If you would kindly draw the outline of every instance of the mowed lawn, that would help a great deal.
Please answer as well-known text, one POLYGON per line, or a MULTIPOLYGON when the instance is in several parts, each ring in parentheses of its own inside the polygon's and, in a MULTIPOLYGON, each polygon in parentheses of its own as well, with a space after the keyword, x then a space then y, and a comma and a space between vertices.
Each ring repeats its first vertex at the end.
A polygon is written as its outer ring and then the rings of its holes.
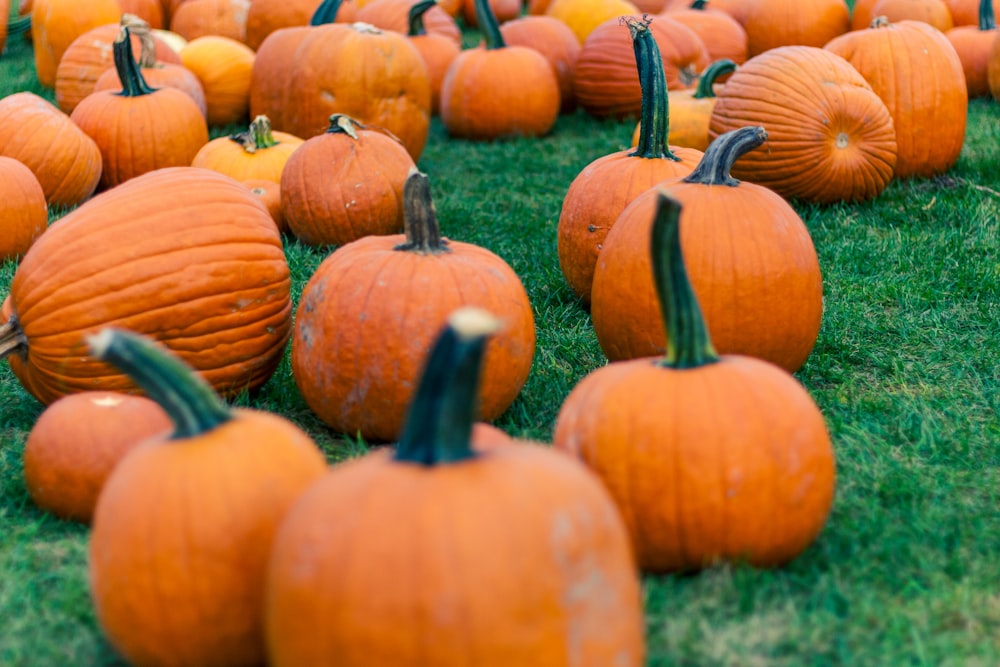
MULTIPOLYGON (((971 104, 965 148, 956 169, 936 179, 896 182, 873 203, 820 207, 796 205, 813 235, 824 276, 825 313, 817 346, 798 376, 823 410, 833 438, 838 468, 837 496, 825 531, 803 555, 785 568, 769 571, 722 565, 695 575, 651 577, 644 579, 649 666, 707 666, 944 665, 1000 666, 1000 104, 978 99, 971 104)), ((486 246, 509 262, 525 283, 535 309, 539 344, 531 375, 518 401, 496 424, 514 435, 548 442, 559 405, 580 377, 605 363, 588 316, 564 283, 557 261, 555 230, 562 199, 572 179, 591 160, 626 146, 634 123, 599 121, 579 112, 561 119, 548 138, 483 144, 450 140, 437 120, 419 167, 429 174, 443 231, 450 238, 486 246)), ((1 364, 0 383, 0 666, 119 665, 98 629, 88 595, 86 564, 87 527, 58 520, 34 508, 23 484, 21 461, 24 439, 42 408, 1 364)), ((241 402, 281 413, 303 426, 321 443, 332 462, 363 453, 367 445, 331 432, 312 416, 298 395, 286 361, 259 395, 241 402)), ((52 98, 35 80, 29 45, 14 37, 0 62, 0 96, 28 88, 52 98)), ((313 270, 333 249, 312 249, 286 238, 296 297, 313 270)), ((16 266, 0 265, 0 295, 6 293, 16 266)))

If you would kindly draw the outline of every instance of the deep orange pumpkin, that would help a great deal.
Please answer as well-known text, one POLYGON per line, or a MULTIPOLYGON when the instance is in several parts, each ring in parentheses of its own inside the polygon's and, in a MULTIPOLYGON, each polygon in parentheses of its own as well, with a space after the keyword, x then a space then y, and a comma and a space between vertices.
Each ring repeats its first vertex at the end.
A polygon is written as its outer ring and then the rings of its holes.
POLYGON ((573 86, 576 64, 581 47, 572 31, 562 22, 550 16, 525 16, 501 24, 500 30, 506 44, 513 46, 522 46, 533 48, 541 53, 553 67, 559 84, 561 103, 561 111, 565 113, 572 111, 576 106, 576 99, 573 86))
MULTIPOLYGON (((974 26, 978 25, 980 13, 980 0, 945 0, 951 14, 954 26, 974 26)), ((1000 0, 993 0, 992 5, 994 16, 1000 13, 1000 0)))
MULTIPOLYGON (((403 33, 407 33, 410 25, 409 13, 418 0, 372 0, 358 10, 356 16, 356 21, 370 24, 380 29, 403 33)), ((423 27, 428 34, 438 34, 448 38, 457 44, 461 44, 461 31, 454 19, 435 3, 434 5, 422 13, 423 27)))
POLYGON ((122 14, 122 10, 118 0, 88 0, 84 3, 77 0, 34 0, 31 16, 31 30, 36 71, 39 81, 48 88, 54 87, 56 79, 56 70, 65 52, 76 38, 95 27, 117 22, 122 14))
POLYGON ((24 255, 32 244, 46 229, 48 222, 48 214, 44 191, 34 174, 26 165, 12 158, 0 156, 0 262, 17 258, 24 255))
POLYGON ((270 180, 258 179, 251 179, 242 182, 248 188, 255 197, 259 198, 267 209, 279 232, 286 233, 290 231, 281 210, 281 195, 280 184, 270 180))
POLYGON ((407 35, 411 44, 415 47, 426 65, 431 92, 431 114, 439 114, 441 89, 445 75, 451 63, 461 52, 461 45, 448 37, 439 33, 428 32, 423 23, 423 15, 432 8, 439 6, 436 0, 420 0, 412 5, 408 14, 408 26, 407 35))
POLYGON ((884 17, 892 23, 896 23, 903 20, 910 20, 923 22, 935 28, 943 33, 951 30, 954 26, 950 10, 944 0, 879 0, 871 7, 872 17, 884 17))
POLYGON ((785 46, 800 46, 821 47, 832 39, 847 32, 850 24, 849 10, 845 0, 810 0, 809 4, 798 0, 749 0, 745 3, 746 11, 745 18, 742 22, 748 36, 748 56, 753 57, 775 48, 785 46))
POLYGON ((947 32, 946 37, 955 49, 964 70, 969 98, 990 96, 988 76, 989 57, 998 33, 992 0, 982 0, 980 4, 980 13, 978 26, 958 26, 947 32))
POLYGON ((247 131, 215 139, 204 145, 193 158, 191 166, 212 169, 240 181, 255 179, 263 179, 280 183, 283 170, 289 158, 305 141, 288 133, 272 131, 269 117, 261 115, 252 121, 247 131))
POLYGON ((211 35, 225 37, 245 43, 247 27, 247 16, 251 0, 192 0, 181 5, 171 18, 170 29, 189 41, 205 36, 211 35))
POLYGON ((738 64, 745 62, 748 57, 747 33, 738 21, 725 11, 714 8, 714 2, 709 4, 704 0, 694 0, 690 5, 666 9, 664 15, 690 28, 699 36, 706 48, 712 61, 723 59, 731 60, 738 64))

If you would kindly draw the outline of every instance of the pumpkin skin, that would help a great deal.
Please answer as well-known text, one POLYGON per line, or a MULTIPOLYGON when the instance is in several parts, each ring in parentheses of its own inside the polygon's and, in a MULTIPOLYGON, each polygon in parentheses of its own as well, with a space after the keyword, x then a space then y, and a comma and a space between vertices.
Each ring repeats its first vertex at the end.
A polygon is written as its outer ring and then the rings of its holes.
MULTIPOLYGON (((310 24, 310 20, 322 3, 321 0, 253 0, 248 11, 246 44, 257 52, 267 36, 281 28, 304 27, 310 24)), ((335 21, 349 23, 354 21, 358 8, 358 3, 353 0, 346 0, 337 3, 338 7, 335 13, 335 21)))
MULTIPOLYGON (((980 0, 945 0, 953 20, 954 26, 974 26, 979 24, 979 20, 981 5, 980 0)), ((994 17, 1000 12, 1000 0, 993 0, 992 6, 994 17)))
POLYGON ((987 66, 987 80, 990 92, 995 100, 1000 101, 1000 37, 994 39, 987 66))
POLYGON ((421 0, 411 7, 408 16, 409 21, 407 35, 410 42, 417 50, 426 66, 431 93, 431 115, 439 114, 441 89, 444 78, 451 63, 461 52, 461 45, 443 34, 428 32, 423 25, 423 14, 439 4, 434 0, 421 0))
POLYGON ((144 21, 153 29, 164 29, 166 26, 163 4, 158 0, 118 0, 123 13, 134 15, 144 21))
POLYGON ((568 396, 557 417, 553 447, 577 456, 596 472, 615 499, 630 531, 641 569, 649 572, 693 571, 722 560, 745 562, 760 568, 784 564, 805 549, 822 529, 834 497, 835 460, 823 416, 809 395, 790 375, 770 363, 748 357, 716 354, 686 277, 677 227, 679 206, 673 205, 673 223, 662 218, 662 199, 652 234, 659 295, 672 344, 664 359, 647 358, 612 363, 587 375, 568 396), (671 246, 664 261, 664 246, 671 246))
POLYGON ((643 625, 637 579, 625 529, 602 485, 574 460, 537 445, 511 442, 481 449, 470 441, 484 340, 499 325, 493 317, 463 309, 454 313, 427 357, 403 437, 393 456, 383 450, 335 467, 298 499, 278 531, 268 571, 266 617, 270 664, 279 667, 296 665, 481 667, 638 666, 644 664, 643 625))
POLYGON ((785 197, 820 203, 867 200, 880 194, 889 183, 897 166, 897 132, 890 111, 865 79, 845 60, 819 48, 802 46, 779 47, 749 60, 732 75, 720 93, 710 120, 709 135, 713 140, 719 135, 745 126, 762 125, 769 129, 767 146, 747 154, 734 167, 733 176, 768 187, 785 197))
POLYGON ((813 0, 806 6, 799 0, 753 0, 746 3, 746 15, 742 23, 747 35, 748 56, 752 58, 774 48, 785 46, 802 46, 821 47, 832 39, 847 32, 850 24, 849 10, 844 0, 813 0))
POLYGON ((883 16, 893 24, 903 20, 921 21, 937 29, 943 33, 951 30, 954 26, 950 11, 944 0, 878 0, 872 7, 873 18, 883 16))
POLYGON ((955 164, 963 147, 968 110, 968 94, 961 62, 947 38, 939 31, 922 22, 914 21, 888 22, 876 19, 871 28, 850 33, 830 42, 825 49, 845 58, 866 80, 883 101, 892 116, 898 148, 895 176, 902 179, 913 176, 926 177, 945 172, 955 164))
POLYGON ((944 34, 956 52, 964 70, 969 98, 990 96, 988 74, 989 55, 997 38, 997 28, 991 0, 984 0, 981 4, 981 13, 978 26, 957 26, 944 34))
POLYGON ((279 232, 284 233, 289 233, 289 229, 281 210, 281 196, 280 185, 270 180, 256 179, 252 179, 242 182, 248 188, 254 196, 258 197, 267 209, 279 232))
POLYGON ((142 396, 110 392, 82 392, 60 398, 43 411, 28 435, 24 451, 24 468, 25 484, 36 505, 63 518, 89 523, 104 483, 117 463, 135 446, 150 437, 170 430, 171 424, 169 417, 154 401, 142 396))
POLYGON ((366 440, 388 442, 398 439, 407 406, 411 400, 425 350, 451 312, 462 305, 485 308, 503 318, 506 326, 489 346, 481 388, 481 418, 489 422, 504 412, 516 398, 530 371, 535 344, 535 329, 532 308, 520 279, 502 259, 486 249, 471 244, 440 240, 425 177, 417 172, 409 177, 405 196, 407 234, 365 237, 342 247, 324 260, 305 286, 297 312, 292 345, 292 368, 297 386, 309 407, 326 423, 338 432, 362 435, 366 440), (361 344, 375 336, 385 343, 376 347, 361 344))
POLYGON ((499 27, 504 40, 509 46, 523 46, 535 49, 547 59, 555 71, 560 90, 561 108, 562 113, 570 112, 577 107, 573 84, 577 59, 581 48, 574 34, 564 23, 551 16, 526 16, 505 22, 499 27))
POLYGON ((182 64, 196 75, 202 85, 206 100, 206 117, 209 126, 217 126, 242 121, 247 115, 249 104, 249 90, 255 55, 253 51, 240 42, 229 38, 209 35, 197 38, 187 43, 181 51, 182 64))
MULTIPOLYGON (((207 106, 204 91, 199 80, 191 71, 179 64, 167 63, 156 63, 151 66, 142 65, 142 75, 151 88, 157 89, 167 87, 173 88, 185 93, 193 100, 201 112, 203 117, 207 115, 207 106)), ((94 84, 93 91, 110 91, 115 92, 123 90, 115 68, 110 68, 101 75, 94 84)))
POLYGON ((276 528, 293 501, 326 471, 325 459, 311 439, 294 424, 272 413, 228 408, 190 369, 158 345, 133 334, 105 330, 87 340, 94 354, 119 366, 163 406, 176 428, 137 445, 110 474, 97 502, 89 543, 89 573, 92 599, 99 624, 113 646, 134 665, 251 665, 264 663, 263 592, 266 566, 276 528))
MULTIPOLYGON (((689 274, 718 351, 762 358, 793 373, 805 362, 817 339, 822 317, 822 279, 816 252, 807 228, 791 206, 769 189, 752 183, 733 181, 726 170, 741 153, 730 148, 733 138, 740 138, 739 152, 761 144, 767 135, 761 128, 750 127, 716 140, 727 142, 708 151, 696 171, 686 177, 666 180, 659 185, 683 206, 681 239, 689 274), (746 248, 746 252, 733 253, 732 248, 746 248), (716 154, 725 145, 722 159, 716 154)), ((657 190, 650 190, 636 198, 615 221, 600 253, 594 275, 591 315, 600 346, 611 361, 659 355, 665 347, 665 332, 650 268, 649 231, 657 202, 657 190)))
POLYGON ((26 390, 46 405, 60 396, 86 390, 135 391, 130 379, 81 354, 83 335, 112 324, 154 337, 178 353, 220 391, 230 395, 262 385, 281 359, 291 328, 290 277, 279 234, 263 205, 240 183, 209 170, 179 167, 156 170, 99 195, 62 218, 39 238, 24 257, 10 285, 10 315, 0 327, 0 341, 20 341, 14 349, 4 351, 12 369, 26 390))
POLYGON ((39 80, 45 87, 52 88, 55 84, 57 68, 65 52, 75 39, 95 27, 117 22, 122 12, 118 0, 88 0, 84 3, 73 0, 35 0, 32 7, 31 18, 31 30, 36 71, 39 80))
POLYGON ((12 158, 0 156, 0 262, 17 258, 24 255, 32 244, 46 229, 48 222, 48 213, 44 191, 34 174, 26 165, 12 158))
POLYGON ((714 8, 714 1, 708 6, 702 1, 686 6, 682 5, 665 11, 664 15, 675 21, 683 24, 693 30, 702 41, 712 61, 727 59, 741 65, 748 57, 747 35, 744 28, 736 19, 724 11, 714 8))
MULTIPOLYGON (((372 0, 359 9, 356 14, 355 21, 370 24, 382 30, 407 33, 409 25, 409 11, 418 0, 372 0)), ((457 44, 461 44, 461 31, 454 19, 439 6, 435 5, 423 13, 423 21, 426 32, 430 34, 439 34, 448 38, 457 44)))
POLYGON ((0 126, 0 155, 16 159, 29 167, 41 184, 47 203, 53 207, 73 207, 84 201, 95 191, 101 176, 102 164, 101 152, 96 143, 65 114, 46 100, 31 92, 20 92, 0 99, 0 116, 6 120, 0 126), (60 150, 52 150, 52 146, 58 146, 60 150))
POLYGON ((211 35, 225 37, 245 43, 247 15, 251 0, 192 0, 180 6, 171 18, 170 29, 189 41, 199 37, 211 35))
POLYGON ((225 137, 219 137, 202 146, 191 162, 191 166, 212 169, 240 181, 259 179, 280 183, 282 172, 289 158, 304 141, 298 137, 287 133, 272 131, 269 119, 265 116, 259 116, 252 121, 247 131, 225 137))
POLYGON ((573 31, 581 45, 585 43, 590 34, 596 27, 609 20, 624 15, 637 15, 641 13, 636 5, 627 0, 552 0, 545 5, 544 10, 536 9, 532 13, 544 13, 563 22, 573 31))
POLYGON ((369 235, 397 234, 403 227, 403 189, 407 176, 415 166, 404 146, 393 137, 360 124, 345 116, 333 115, 328 131, 305 142, 287 161, 281 175, 282 214, 291 232, 303 242, 312 245, 344 244, 369 235))

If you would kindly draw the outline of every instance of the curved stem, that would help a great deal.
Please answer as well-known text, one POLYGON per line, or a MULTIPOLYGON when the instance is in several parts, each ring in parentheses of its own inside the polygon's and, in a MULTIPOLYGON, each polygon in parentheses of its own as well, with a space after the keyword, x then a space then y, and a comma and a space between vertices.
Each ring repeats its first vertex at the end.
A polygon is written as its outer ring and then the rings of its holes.
POLYGON ((139 68, 150 68, 156 66, 156 62, 155 41, 148 23, 136 15, 126 13, 122 15, 120 22, 121 26, 129 28, 130 34, 138 38, 140 42, 140 54, 138 60, 139 68))
POLYGON ((992 0, 980 0, 979 15, 979 29, 982 31, 989 31, 997 28, 992 0))
POLYGON ((477 416, 479 387, 484 349, 488 338, 500 328, 499 319, 479 308, 465 307, 454 312, 429 352, 416 392, 408 410, 402 435, 395 454, 395 460, 429 466, 466 460, 475 457, 470 441, 473 423, 477 416))
POLYGON ((354 119, 344 114, 332 114, 329 119, 329 126, 326 133, 342 133, 346 134, 355 140, 359 139, 355 128, 363 128, 364 126, 354 119))
POLYGON ((312 15, 309 24, 311 26, 316 26, 334 23, 341 4, 342 0, 323 0, 312 15))
POLYGON ((683 179, 683 182, 707 185, 716 185, 737 186, 741 182, 731 176, 732 166, 739 157, 763 144, 767 137, 766 131, 760 126, 747 126, 718 136, 708 147, 695 169, 683 179))
POLYGON ((16 315, 11 315, 8 321, 0 326, 0 359, 4 359, 12 354, 20 354, 22 357, 26 356, 28 348, 28 340, 21 327, 16 315))
POLYGON ((693 97, 697 99, 703 99, 716 97, 713 87, 718 78, 737 69, 737 65, 732 59, 721 59, 711 63, 704 71, 700 78, 693 97))
POLYGON ((636 150, 628 155, 646 158, 663 158, 680 161, 670 150, 668 143, 669 127, 669 105, 667 85, 660 52, 649 26, 651 19, 636 19, 632 17, 626 17, 622 20, 627 24, 631 34, 642 95, 641 106, 640 135, 636 150))
POLYGON ((488 0, 474 0, 474 4, 477 22, 485 40, 486 50, 504 48, 506 45, 499 28, 499 24, 494 12, 491 7, 488 0))
POLYGON ((410 7, 408 14, 408 36, 412 36, 423 35, 427 33, 423 18, 425 13, 438 4, 435 0, 421 0, 410 7))
POLYGON ((211 430, 233 418, 231 411, 207 382, 179 358, 162 345, 144 336, 120 329, 106 328, 95 334, 84 337, 94 358, 108 362, 129 376, 145 393, 162 407, 174 423, 173 439, 191 438, 211 430))
POLYGON ((694 0, 690 6, 690 9, 697 10, 703 10, 706 8, 707 0, 694 0))
POLYGON ((711 342, 699 304, 691 286, 686 270, 680 243, 679 222, 682 205, 661 190, 657 193, 657 208, 652 230, 651 251, 655 285, 664 321, 667 341, 665 357, 659 362, 662 366, 677 369, 696 368, 716 362, 719 358, 711 342))
POLYGON ((144 79, 133 55, 130 37, 130 30, 127 26, 123 26, 113 44, 113 55, 115 67, 123 89, 119 94, 126 97, 136 97, 152 93, 156 90, 151 88, 144 79))
POLYGON ((258 115, 251 123, 247 131, 234 134, 229 136, 229 139, 241 145, 246 152, 252 154, 259 150, 267 149, 280 143, 273 136, 271 123, 269 119, 266 115, 258 115))
POLYGON ((428 176, 413 168, 405 181, 403 196, 405 243, 395 246, 394 250, 413 252, 423 254, 438 254, 451 252, 446 243, 441 237, 440 230, 431 196, 428 176))
POLYGON ((29 13, 28 15, 18 16, 10 19, 7 25, 7 34, 10 36, 17 36, 30 30, 31 24, 31 17, 29 13))

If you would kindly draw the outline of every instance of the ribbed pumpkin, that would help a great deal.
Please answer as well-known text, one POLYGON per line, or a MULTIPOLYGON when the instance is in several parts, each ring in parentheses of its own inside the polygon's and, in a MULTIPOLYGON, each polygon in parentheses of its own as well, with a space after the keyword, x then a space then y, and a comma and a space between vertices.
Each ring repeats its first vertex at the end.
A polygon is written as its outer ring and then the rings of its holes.
POLYGON ((425 350, 402 437, 394 453, 382 451, 335 467, 296 501, 277 533, 267 575, 266 620, 270 664, 276 667, 311 665, 421 667, 565 667, 640 667, 644 658, 643 625, 639 587, 627 534, 609 496, 594 476, 569 457, 535 444, 508 443, 481 449, 470 443, 479 382, 487 336, 503 324, 473 308, 450 312, 443 332, 435 325, 429 354, 425 350))
POLYGON ((255 53, 242 43, 229 38, 209 35, 197 38, 187 43, 181 51, 182 64, 196 75, 202 85, 206 100, 206 117, 209 126, 217 126, 242 121, 248 114, 251 77, 255 59, 255 53))
MULTIPOLYGON (((590 114, 600 117, 636 117, 640 113, 642 94, 636 69, 630 28, 624 19, 617 18, 605 22, 594 30, 583 45, 577 60, 574 78, 574 91, 580 106, 590 114)), ((710 63, 709 55, 697 34, 685 26, 661 15, 644 19, 659 49, 668 89, 692 88, 698 76, 710 63)), ((635 23, 640 17, 629 17, 628 23, 635 23)))
MULTIPOLYGON (((822 280, 815 248, 803 221, 787 202, 767 188, 730 178, 733 162, 765 141, 767 135, 761 127, 747 127, 717 138, 709 148, 696 170, 685 177, 665 180, 660 184, 684 205, 682 240, 692 280, 717 347, 722 352, 762 358, 793 372, 799 369, 815 344, 820 327, 822 311, 822 280)), ((623 360, 663 353, 665 334, 649 263, 648 238, 657 200, 657 190, 650 190, 636 198, 614 223, 598 258, 593 282, 591 315, 599 343, 609 360, 623 360)))
MULTIPOLYGON (((303 27, 310 24, 310 20, 321 6, 330 4, 329 0, 325 1, 317 0, 252 0, 247 16, 247 27, 246 44, 257 52, 267 36, 281 28, 303 27)), ((359 5, 353 0, 335 0, 337 8, 330 17, 328 22, 353 22, 359 5)))
POLYGON ((229 38, 243 43, 246 39, 247 13, 251 4, 251 0, 192 0, 183 4, 173 15, 170 22, 170 29, 190 41, 200 37, 212 35, 229 38))
POLYGON ((441 239, 426 176, 415 172, 407 180, 404 196, 406 235, 367 237, 344 246, 325 259, 304 288, 296 317, 292 348, 292 368, 295 380, 307 404, 322 420, 339 432, 361 435, 368 440, 395 441, 399 436, 407 406, 412 398, 423 355, 451 311, 466 304, 488 309, 503 319, 506 325, 489 349, 481 392, 481 415, 484 420, 494 420, 512 404, 528 376, 536 343, 532 309, 520 279, 500 257, 480 246, 441 239), (364 344, 377 338, 379 345, 364 344))
POLYGON ((288 133, 273 131, 268 116, 260 115, 251 122, 247 131, 215 139, 204 145, 194 157, 190 165, 214 170, 240 181, 255 179, 263 179, 280 183, 283 169, 289 158, 305 141, 288 133))
POLYGON ((293 423, 269 412, 228 408, 214 391, 178 358, 145 337, 114 329, 106 329, 86 339, 92 354, 132 377, 169 414, 175 428, 136 446, 112 471, 98 499, 89 540, 89 576, 96 617, 109 642, 132 664, 241 666, 264 664, 263 601, 266 566, 276 528, 295 499, 326 471, 325 459, 312 440, 293 423))
POLYGON ((423 15, 432 8, 439 6, 436 0, 421 0, 412 5, 409 10, 407 35, 411 44, 416 48, 426 66, 431 93, 431 113, 435 115, 439 113, 441 88, 444 77, 451 63, 460 54, 461 45, 443 34, 430 32, 424 26, 423 15))
POLYGON ((405 148, 397 139, 377 129, 369 128, 346 116, 334 115, 330 119, 328 132, 305 141, 287 161, 280 180, 283 218, 291 231, 302 241, 311 245, 343 244, 371 235, 397 234, 403 227, 403 187, 408 175, 415 165, 405 148))
POLYGON ((87 390, 134 391, 130 379, 85 356, 82 336, 112 324, 152 336, 177 352, 215 387, 230 396, 263 384, 282 357, 291 327, 290 278, 280 238, 265 208, 237 181, 208 170, 179 166, 150 172, 102 194, 73 211, 39 237, 23 259, 11 282, 9 315, 0 327, 0 356, 6 356, 16 376, 30 393, 46 405, 62 395, 87 390))
POLYGON ((748 59, 747 34, 741 24, 729 14, 710 5, 704 0, 693 0, 689 6, 669 9, 663 14, 675 21, 681 23, 694 31, 703 42, 711 60, 729 59, 740 65, 748 59))
POLYGON ((508 46, 523 46, 535 49, 545 57, 552 66, 559 84, 561 104, 561 111, 567 113, 576 108, 576 100, 573 85, 576 63, 581 47, 572 31, 562 22, 550 16, 523 16, 500 25, 501 35, 508 46))
POLYGON ((549 132, 557 119, 560 108, 560 87, 554 71, 547 59, 534 49, 506 44, 487 0, 476 0, 480 16, 479 23, 485 39, 485 47, 465 50, 453 60, 442 83, 441 102, 441 119, 450 136, 474 140, 490 140, 514 136, 542 136, 549 132))
POLYGON ((32 7, 31 20, 31 30, 36 71, 39 80, 45 87, 52 88, 56 80, 56 70, 65 52, 76 38, 93 28, 104 25, 117 22, 123 11, 118 0, 88 0, 84 3, 77 0, 35 0, 32 7))
POLYGON ((23 256, 35 240, 45 231, 48 221, 48 214, 44 191, 34 174, 26 165, 12 158, 0 156, 0 262, 23 256))
POLYGON ((101 188, 107 189, 140 175, 160 168, 190 165, 193 158, 209 139, 208 130, 203 112, 188 94, 173 88, 152 89, 146 82, 133 56, 128 27, 123 27, 113 47, 116 69, 122 88, 120 92, 100 91, 93 93, 79 103, 70 118, 98 144, 102 158, 101 188))
MULTIPOLYGON (((416 5, 416 0, 372 0, 359 9, 356 14, 355 21, 370 24, 379 29, 403 33, 407 33, 410 22, 409 18, 410 10, 416 5)), ((454 19, 436 4, 422 14, 424 28, 428 33, 439 34, 452 40, 457 44, 461 44, 461 31, 454 19)))
POLYGON ((832 39, 847 32, 850 24, 849 9, 844 0, 811 0, 807 3, 797 0, 752 0, 746 3, 746 16, 742 23, 748 38, 748 56, 753 57, 775 48, 786 46, 802 46, 821 47, 832 39))
POLYGON ((945 35, 955 50, 962 64, 967 86, 969 98, 989 96, 988 68, 990 53, 998 34, 992 0, 981 0, 979 22, 978 26, 958 26, 949 31, 945 35))
POLYGON ((102 167, 100 150, 95 142, 65 114, 46 100, 31 92, 19 92, 0 99, 0 118, 4 119, 0 126, 0 154, 17 160, 28 166, 41 184, 47 203, 54 207, 72 207, 82 202, 94 192, 100 179, 102 167))
POLYGON ((670 125, 670 113, 666 81, 657 45, 647 21, 631 19, 629 25, 633 43, 633 61, 638 70, 643 99, 639 138, 636 147, 602 156, 585 167, 572 181, 562 204, 557 230, 557 252, 562 273, 575 294, 585 303, 589 302, 594 269, 602 244, 618 216, 635 197, 666 178, 689 174, 703 155, 699 150, 670 147, 667 142, 670 125))
POLYGON ((963 147, 968 110, 968 96, 962 65, 954 49, 943 34, 925 23, 914 21, 888 22, 881 18, 874 21, 871 28, 850 33, 830 42, 825 49, 845 58, 861 74, 883 101, 893 119, 898 150, 895 172, 896 177, 929 176, 945 172, 955 164, 963 147))
POLYGON ((871 7, 873 17, 883 17, 894 24, 903 20, 911 20, 925 23, 942 32, 946 32, 954 27, 952 16, 944 0, 879 0, 871 7))
POLYGON ((710 121, 710 138, 749 125, 763 125, 770 128, 767 146, 746 155, 734 168, 733 175, 771 188, 783 196, 814 202, 858 201, 873 198, 882 192, 892 178, 896 165, 897 137, 889 110, 865 79, 844 59, 817 47, 791 46, 777 48, 749 60, 732 75, 720 93, 710 121))
POLYGON ((89 523, 102 488, 112 470, 131 449, 148 438, 170 430, 171 420, 153 400, 142 396, 111 392, 81 392, 60 398, 45 409, 34 424, 25 442, 23 460, 25 485, 34 503, 41 508, 63 518, 89 523))
MULTIPOLYGON (((717 355, 685 271, 682 237, 688 225, 679 204, 658 190, 654 222, 646 224, 645 249, 653 255, 644 264, 647 271, 652 263, 664 329, 669 332, 665 356, 612 363, 591 373, 574 388, 558 412, 553 447, 577 455, 598 474, 615 499, 630 531, 641 569, 654 572, 695 570, 724 559, 764 567, 782 565, 802 552, 821 531, 831 507, 835 484, 835 460, 823 416, 809 395, 793 377, 772 364, 740 355, 717 355)), ((767 321, 771 315, 765 308, 758 316, 767 321)))

